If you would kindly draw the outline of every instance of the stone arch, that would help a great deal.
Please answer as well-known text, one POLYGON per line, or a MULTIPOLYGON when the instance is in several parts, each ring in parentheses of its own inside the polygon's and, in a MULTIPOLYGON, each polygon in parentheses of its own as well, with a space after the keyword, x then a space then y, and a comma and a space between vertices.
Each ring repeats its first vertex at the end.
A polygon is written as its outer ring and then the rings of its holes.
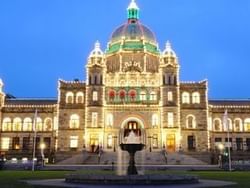
POLYGON ((137 122, 138 124, 138 125, 140 132, 140 142, 142 143, 146 143, 145 124, 143 120, 135 116, 131 116, 131 117, 124 118, 121 122, 119 138, 119 142, 122 143, 124 142, 125 136, 124 137, 125 129, 125 125, 126 127, 129 122, 137 122))

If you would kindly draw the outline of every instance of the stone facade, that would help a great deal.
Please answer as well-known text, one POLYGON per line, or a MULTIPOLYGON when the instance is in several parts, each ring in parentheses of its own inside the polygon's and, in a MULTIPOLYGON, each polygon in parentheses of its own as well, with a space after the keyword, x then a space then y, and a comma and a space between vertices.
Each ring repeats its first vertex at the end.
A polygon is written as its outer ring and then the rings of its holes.
POLYGON ((107 152, 115 151, 120 143, 124 141, 128 133, 132 130, 140 137, 140 141, 146 145, 146 149, 152 151, 166 150, 170 152, 180 151, 187 152, 205 152, 216 151, 220 143, 226 145, 227 139, 227 128, 223 123, 227 116, 230 129, 230 140, 233 151, 250 151, 250 100, 208 100, 208 82, 205 80, 197 82, 180 82, 179 77, 179 62, 176 54, 168 41, 164 50, 161 53, 152 31, 139 22, 137 15, 138 11, 137 6, 129 6, 128 21, 113 33, 105 53, 101 49, 100 44, 97 42, 86 63, 87 82, 80 80, 68 81, 58 80, 58 96, 54 99, 19 99, 5 94, 3 90, 3 83, 0 81, 0 119, 1 127, 0 131, 1 147, 1 153, 7 156, 18 157, 31 157, 33 149, 35 132, 32 127, 36 124, 36 139, 37 150, 39 154, 39 143, 46 143, 45 156, 52 160, 56 154, 70 155, 85 150, 95 153, 100 148, 107 152), (228 115, 224 115, 226 110, 228 115))

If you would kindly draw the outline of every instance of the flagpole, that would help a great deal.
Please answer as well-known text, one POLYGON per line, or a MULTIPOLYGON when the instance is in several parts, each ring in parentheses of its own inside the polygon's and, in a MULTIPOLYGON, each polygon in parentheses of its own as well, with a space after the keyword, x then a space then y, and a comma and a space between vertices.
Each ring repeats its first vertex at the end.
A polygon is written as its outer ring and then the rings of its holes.
POLYGON ((34 133, 33 142, 33 150, 32 165, 32 171, 36 170, 35 169, 35 162, 36 148, 36 136, 37 138, 36 125, 37 114, 37 110, 36 108, 34 117, 33 122, 33 129, 34 133))
POLYGON ((229 125, 227 122, 228 132, 227 130, 228 144, 228 153, 229 167, 229 171, 231 171, 231 154, 230 147, 229 142, 230 144, 229 137, 229 125))
POLYGON ((224 121, 226 122, 224 122, 226 126, 224 127, 227 127, 227 138, 228 142, 227 140, 228 152, 228 157, 229 171, 231 171, 232 170, 231 165, 231 158, 230 143, 229 145, 230 142, 229 137, 230 139, 229 134, 229 127, 230 129, 228 122, 228 114, 226 109, 224 116, 224 121))

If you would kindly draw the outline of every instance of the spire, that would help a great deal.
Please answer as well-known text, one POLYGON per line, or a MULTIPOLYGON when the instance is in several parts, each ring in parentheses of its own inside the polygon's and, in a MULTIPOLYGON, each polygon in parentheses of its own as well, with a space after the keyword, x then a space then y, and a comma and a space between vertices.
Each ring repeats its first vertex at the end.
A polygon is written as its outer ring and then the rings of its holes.
POLYGON ((131 0, 131 1, 127 9, 128 17, 128 19, 135 19, 135 20, 139 19, 139 9, 135 1, 136 0, 131 0))
POLYGON ((101 42, 97 41, 95 43, 95 48, 93 48, 97 51, 100 50, 100 43, 101 42))

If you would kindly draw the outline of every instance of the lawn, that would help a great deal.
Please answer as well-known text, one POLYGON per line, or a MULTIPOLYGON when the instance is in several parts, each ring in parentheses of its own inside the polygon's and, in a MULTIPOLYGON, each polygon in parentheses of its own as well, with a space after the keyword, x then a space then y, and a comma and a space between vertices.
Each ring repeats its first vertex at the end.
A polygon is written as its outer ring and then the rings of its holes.
MULTIPOLYGON (((33 187, 25 184, 19 181, 20 180, 31 179, 46 179, 63 178, 65 174, 71 173, 73 172, 65 171, 34 171, 36 172, 28 171, 0 171, 0 187, 3 188, 29 188, 33 187)), ((232 188, 245 188, 250 187, 250 172, 235 172, 213 171, 191 171, 187 172, 181 171, 156 171, 147 173, 159 173, 163 174, 167 173, 176 174, 185 174, 196 175, 203 179, 213 179, 218 180, 233 181, 238 183, 238 185, 232 186, 229 187, 232 188)), ((82 170, 77 172, 78 173, 89 173, 93 174, 102 173, 109 173, 111 172, 103 171, 86 171, 82 170)))
POLYGON ((28 171, 0 171, 0 187, 3 188, 30 188, 34 186, 32 186, 26 185, 26 184, 19 181, 19 180, 32 179, 46 179, 63 178, 65 174, 69 173, 69 171, 34 171, 36 172, 28 171))
POLYGON ((246 171, 247 172, 236 172, 238 171, 233 172, 217 171, 199 171, 195 172, 196 171, 188 173, 191 174, 197 175, 201 178, 204 179, 208 179, 221 180, 230 181, 238 183, 238 184, 233 186, 229 186, 227 187, 234 188, 249 188, 250 186, 250 172, 246 171))

